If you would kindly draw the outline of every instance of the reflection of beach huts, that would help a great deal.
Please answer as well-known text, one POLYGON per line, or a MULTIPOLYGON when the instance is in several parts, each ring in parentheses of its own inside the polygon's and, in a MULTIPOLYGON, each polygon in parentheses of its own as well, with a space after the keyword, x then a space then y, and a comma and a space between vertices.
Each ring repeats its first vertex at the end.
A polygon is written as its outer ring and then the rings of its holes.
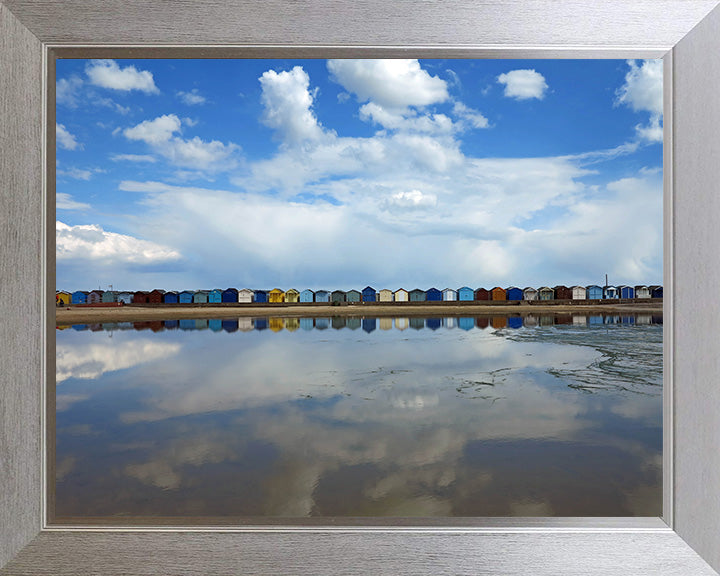
POLYGON ((284 302, 285 295, 283 291, 277 288, 271 290, 268 294, 268 301, 271 303, 280 303, 284 302))
POLYGON ((514 286, 512 286, 506 289, 506 297, 508 301, 521 301, 523 298, 523 290, 514 286))
POLYGON ((285 328, 287 331, 292 332, 296 331, 300 326, 299 318, 287 318, 285 322, 285 328))
POLYGON ((409 299, 409 294, 407 290, 401 288, 401 289, 396 290, 394 293, 394 301, 397 302, 407 302, 409 299))
POLYGON ((166 330, 175 330, 179 328, 179 321, 177 320, 168 320, 164 321, 164 326, 166 330))
POLYGON ((474 301, 474 291, 470 288, 466 286, 462 286, 464 287, 459 288, 457 292, 458 292, 457 296, 459 301, 474 301))
POLYGON ((346 323, 346 325, 349 329, 354 330, 359 329, 361 326, 361 319, 358 317, 348 317, 346 323))
POLYGON ((309 289, 304 289, 300 294, 299 301, 302 303, 310 303, 314 302, 314 291, 313 291, 309 289))
POLYGON ((254 321, 254 326, 255 330, 260 331, 266 330, 268 327, 268 319, 266 318, 255 318, 254 321))
POLYGON ((307 331, 308 330, 312 330, 314 326, 314 318, 303 317, 299 319, 299 324, 300 328, 307 331))
POLYGON ((423 318, 419 317, 411 317, 409 320, 409 324, 410 328, 412 328, 416 330, 420 330, 424 328, 425 326, 425 322, 423 318))
POLYGON ((536 288, 531 287, 527 287, 523 289, 523 300, 528 301, 536 301, 538 298, 538 292, 536 288))
POLYGON ((634 287, 635 293, 635 298, 642 299, 651 298, 651 293, 649 287, 643 285, 639 285, 634 287))
POLYGON ((102 297, 103 291, 101 290, 94 290, 89 293, 87 299, 87 303, 92 304, 97 304, 101 302, 102 302, 102 297))
POLYGON ((519 329, 523 327, 523 320, 521 316, 512 316, 507 318, 507 327, 511 329, 519 329))
POLYGON ((208 294, 208 303, 218 303, 222 302, 222 291, 219 289, 212 289, 208 294))
POLYGON ((208 320, 206 319, 196 319, 195 322, 195 329, 198 330, 204 330, 208 328, 208 320))
POLYGON ((484 329, 488 328, 489 324, 489 317, 485 316, 478 316, 475 320, 476 327, 480 329, 484 329))
POLYGON ((61 306, 73 303, 72 302, 72 294, 68 292, 62 291, 58 291, 56 294, 56 304, 61 306))
POLYGON ((206 290, 197 290, 193 295, 193 303, 208 303, 208 296, 209 292, 206 290))
POLYGON ((651 296, 653 298, 663 298, 663 287, 661 286, 650 286, 651 296))
POLYGON ((332 329, 339 330, 345 327, 346 323, 346 317, 342 316, 333 316, 331 322, 332 329))
POLYGON ((346 294, 344 291, 340 290, 334 290, 331 294, 331 301, 334 303, 344 303, 346 300, 346 294))
POLYGON ((269 327, 271 331, 276 332, 282 331, 284 327, 284 322, 283 318, 277 317, 270 317, 269 320, 269 327))
POLYGON ((555 299, 555 294, 553 289, 545 286, 538 289, 538 299, 541 301, 547 301, 555 299))
POLYGON ((101 302, 104 303, 113 303, 117 302, 117 292, 113 291, 104 291, 101 297, 101 302))
POLYGON ((631 299, 635 297, 635 292, 633 286, 624 285, 620 285, 618 289, 620 293, 620 298, 625 299, 631 299))
POLYGON ((238 329, 238 319, 222 319, 222 330, 228 333, 235 333, 238 329))
POLYGON ((503 301, 507 299, 506 290, 500 287, 494 287, 491 291, 491 300, 496 301, 503 301))
POLYGON ((300 292, 295 289, 291 288, 285 292, 285 302, 290 303, 295 303, 299 302, 299 298, 300 292))
POLYGON ((324 330, 330 328, 330 318, 322 317, 320 318, 316 318, 315 321, 315 328, 319 330, 324 330))
POLYGON ((426 301, 434 301, 432 302, 442 301, 442 293, 440 290, 433 287, 428 289, 425 294, 426 301))
POLYGON ((554 317, 554 324, 559 325, 571 325, 573 322, 571 314, 556 314, 554 317))
POLYGON ((470 317, 460 317, 457 321, 458 328, 463 330, 468 331, 473 329, 475 325, 474 318, 470 317))
POLYGON ((426 321, 426 327, 434 331, 438 329, 442 326, 442 319, 433 317, 434 318, 427 318, 426 321))
POLYGON ((252 303, 254 298, 254 291, 247 288, 243 288, 238 291, 238 303, 252 303))
POLYGON ((397 330, 404 330, 408 328, 409 324, 408 318, 404 317, 400 318, 396 318, 394 323, 397 330))
POLYGON ((618 289, 614 286, 608 285, 604 287, 603 295, 603 299, 619 299, 619 294, 618 289))
POLYGON ((586 298, 589 300, 599 300, 603 298, 603 287, 596 285, 590 285, 586 287, 586 298))
POLYGON ((214 332, 220 332, 222 329, 222 321, 219 319, 210 319, 208 323, 209 329, 214 332))
POLYGON ((551 315, 540 315, 538 321, 539 326, 544 327, 553 326, 554 324, 554 317, 551 315))
POLYGON ((378 293, 378 301, 381 302, 392 302, 393 300, 393 293, 391 290, 387 289, 381 289, 378 293))
POLYGON ((446 288, 442 290, 442 300, 445 301, 457 301, 458 297, 458 294, 456 290, 450 288, 446 288))
POLYGON ((180 319, 179 322, 179 326, 180 330, 187 331, 191 331, 196 329, 195 319, 180 319))
POLYGON ((578 286, 571 287, 572 293, 572 300, 587 300, 587 289, 583 286, 578 286))
POLYGON ((478 288, 477 290, 476 288, 474 295, 474 299, 477 301, 487 301, 491 299, 491 296, 490 291, 484 288, 478 288))
POLYGON ((377 319, 373 317, 374 318, 362 318, 362 328, 364 332, 370 333, 376 329, 377 323, 377 319))
POLYGON ((175 291, 169 291, 164 294, 164 295, 163 299, 164 303, 173 303, 177 304, 178 302, 178 293, 175 291))
POLYGON ((555 300, 571 300, 573 296, 573 292, 571 288, 563 285, 558 285, 554 287, 555 300))
POLYGON ((587 316, 583 315, 573 315, 572 318, 572 322, 574 326, 583 326, 587 325, 587 316))
POLYGON ((418 289, 414 289, 409 292, 409 302, 421 302, 426 300, 426 295, 425 291, 418 289))
POLYGON ((137 291, 133 293, 133 303, 140 304, 148 303, 149 301, 148 293, 143 291, 137 291))
POLYGON ((529 328, 533 328, 537 326, 538 322, 538 320, 536 316, 532 315, 528 315, 524 317, 523 318, 523 326, 529 328))
POLYGON ((346 291, 346 301, 350 303, 357 303, 361 301, 361 293, 357 290, 353 290, 346 291))
POLYGON ((330 302, 330 293, 326 290, 319 290, 315 292, 315 302, 328 303, 330 302))
POLYGON ((180 292, 178 296, 179 303, 184 304, 189 304, 193 303, 194 291, 189 290, 185 290, 180 292))
POLYGON ((491 320, 492 328, 495 329, 501 329, 506 327, 507 323, 507 318, 503 316, 492 316, 491 320))
POLYGON ((377 294, 374 288, 370 287, 371 286, 366 286, 362 291, 362 302, 373 302, 377 301, 377 294))
POLYGON ((381 330, 391 330, 393 325, 393 321, 391 317, 380 317, 378 323, 380 331, 381 330))
POLYGON ((267 303, 268 301, 268 292, 265 290, 255 290, 254 293, 254 301, 257 303, 267 303))
POLYGON ((122 303, 125 304, 132 304, 133 302, 133 292, 123 291, 118 293, 117 297, 117 301, 122 303))
POLYGON ((229 288, 222 291, 222 303, 234 303, 238 302, 238 290, 234 288, 229 288))

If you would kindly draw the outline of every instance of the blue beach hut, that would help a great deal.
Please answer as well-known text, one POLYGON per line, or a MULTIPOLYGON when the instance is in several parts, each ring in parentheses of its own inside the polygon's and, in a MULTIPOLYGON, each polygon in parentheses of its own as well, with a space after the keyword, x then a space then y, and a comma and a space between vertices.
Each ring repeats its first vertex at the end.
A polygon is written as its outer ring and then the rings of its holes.
POLYGON ((375 302, 377 299, 377 293, 375 289, 367 285, 362 291, 362 302, 375 302))
POLYGON ((606 299, 619 299, 619 292, 617 287, 608 285, 604 287, 603 298, 606 299))
POLYGON ((222 302, 227 303, 238 302, 238 293, 237 289, 233 288, 228 288, 222 292, 222 302))
POLYGON ((596 285, 590 285, 586 287, 586 296, 588 300, 599 300, 603 298, 603 287, 596 285))
POLYGON ((255 290, 254 294, 254 298, 256 303, 267 303, 268 301, 268 292, 265 290, 255 290))
POLYGON ((184 304, 192 303, 193 301, 194 292, 186 290, 179 293, 178 297, 179 303, 186 303, 184 304))
POLYGON ((361 300, 361 296, 362 296, 360 292, 356 290, 349 290, 346 294, 346 301, 349 302, 360 302, 361 300))
POLYGON ((163 299, 164 303, 178 303, 178 293, 174 291, 168 291, 170 292, 166 292, 163 296, 163 299))
POLYGON ((474 290, 471 288, 465 286, 458 289, 458 301, 474 301, 474 290))
POLYGON ((82 291, 74 291, 71 296, 71 304, 82 304, 87 303, 87 293, 82 291))
POLYGON ((654 298, 663 298, 663 287, 661 286, 652 286, 650 287, 651 293, 651 297, 654 298))
POLYGON ((309 289, 304 289, 300 294, 299 298, 299 302, 304 303, 310 303, 314 302, 314 293, 313 291, 309 289))
POLYGON ((620 294, 620 298, 626 299, 627 298, 634 298, 635 296, 635 291, 633 287, 625 285, 622 285, 618 287, 620 294))
POLYGON ((414 302, 426 301, 426 292, 422 290, 418 289, 414 289, 409 292, 409 301, 414 302))
POLYGON ((515 286, 507 288, 506 293, 507 300, 519 301, 523 299, 523 290, 515 286))
POLYGON ((326 290, 319 290, 315 292, 315 302, 319 302, 328 303, 330 302, 330 294, 331 293, 326 290))
POLYGON ((208 294, 208 300, 206 300, 210 303, 220 303, 222 300, 222 291, 218 289, 213 289, 215 290, 211 290, 208 294))
POLYGON ((426 300, 429 301, 442 301, 442 292, 439 290, 435 288, 431 288, 426 291, 426 300))

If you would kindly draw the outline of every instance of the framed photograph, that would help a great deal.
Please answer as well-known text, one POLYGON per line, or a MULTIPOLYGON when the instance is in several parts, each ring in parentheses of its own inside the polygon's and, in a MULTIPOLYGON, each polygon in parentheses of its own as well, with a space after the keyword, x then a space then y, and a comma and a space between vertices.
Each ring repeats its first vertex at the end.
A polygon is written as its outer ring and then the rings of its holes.
POLYGON ((75 3, 39 8, 32 2, 7 0, 0 3, 0 75, 11 80, 0 86, 3 207, 2 303, 4 314, 3 434, 0 438, 2 498, 0 514, 0 573, 223 573, 227 572, 320 574, 351 573, 524 573, 530 564, 536 574, 572 572, 612 574, 712 574, 720 565, 716 534, 720 532, 720 459, 713 443, 720 430, 720 419, 712 408, 720 403, 719 392, 707 385, 717 379, 718 346, 700 289, 712 287, 719 278, 711 257, 699 248, 718 244, 713 215, 720 207, 713 191, 718 171, 713 129, 720 124, 720 108, 713 97, 720 82, 720 71, 715 58, 720 16, 714 1, 653 3, 618 3, 602 9, 580 2, 561 6, 510 2, 486 4, 460 2, 453 6, 399 2, 392 10, 379 6, 315 2, 302 7, 251 3, 211 3, 198 19, 197 5, 75 3), (570 518, 500 519, 462 524, 315 526, 97 528, 48 526, 47 512, 53 494, 46 493, 49 472, 45 466, 48 412, 55 408, 53 399, 45 396, 47 378, 54 374, 54 280, 47 271, 55 267, 52 233, 55 223, 54 192, 49 175, 54 173, 54 131, 47 128, 48 102, 54 102, 54 51, 66 56, 187 58, 214 50, 245 57, 290 58, 491 58, 664 58, 664 272, 665 276, 663 518, 570 518))

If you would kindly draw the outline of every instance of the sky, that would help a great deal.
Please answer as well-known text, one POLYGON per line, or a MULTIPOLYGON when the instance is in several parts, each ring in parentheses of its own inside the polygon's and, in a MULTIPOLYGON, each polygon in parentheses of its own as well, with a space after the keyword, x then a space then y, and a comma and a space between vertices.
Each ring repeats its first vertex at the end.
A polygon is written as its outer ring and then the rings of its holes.
POLYGON ((56 285, 58 289, 174 290, 226 288, 287 289, 437 288, 605 284, 656 284, 662 284, 662 60, 87 60, 68 59, 56 61, 56 285))

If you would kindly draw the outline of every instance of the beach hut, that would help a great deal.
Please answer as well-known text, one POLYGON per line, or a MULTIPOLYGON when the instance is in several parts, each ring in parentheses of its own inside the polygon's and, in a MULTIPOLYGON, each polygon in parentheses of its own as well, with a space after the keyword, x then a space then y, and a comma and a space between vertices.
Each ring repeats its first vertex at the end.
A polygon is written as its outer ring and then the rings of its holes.
POLYGON ((122 291, 124 292, 119 292, 117 298, 118 298, 118 302, 122 302, 124 304, 129 304, 133 303, 133 294, 132 292, 122 291))
POLYGON ((491 292, 486 289, 482 288, 479 288, 475 290, 474 297, 475 301, 487 301, 491 299, 491 294, 489 293, 491 292))
POLYGON ((661 286, 651 286, 650 289, 652 298, 663 298, 663 287, 661 286))
POLYGON ((433 288, 429 288, 426 292, 426 301, 442 301, 442 293, 439 289, 433 288))
POLYGON ((193 302, 194 292, 190 290, 186 290, 179 293, 178 298, 179 303, 184 304, 190 304, 193 302))
POLYGON ((68 292, 62 291, 56 291, 56 305, 63 306, 72 303, 72 294, 68 292))
POLYGON ((309 289, 305 289, 300 293, 299 300, 302 303, 310 303, 314 302, 314 291, 313 291, 309 289))
POLYGON ((523 298, 523 290, 517 287, 513 286, 506 289, 506 296, 508 301, 521 301, 523 298))
POLYGON ((156 289, 148 293, 148 303, 153 304, 162 304, 164 295, 164 290, 156 289))
POLYGON ((300 294, 298 290, 291 288, 285 292, 285 302, 292 303, 297 303, 299 300, 299 296, 300 294))
POLYGON ((603 295, 603 299, 619 299, 619 290, 614 286, 608 285, 604 287, 603 295))
POLYGON ((344 291, 340 290, 336 290, 331 293, 331 301, 334 303, 342 303, 346 301, 346 294, 344 291))
POLYGON ((149 296, 147 292, 141 291, 137 291, 133 293, 133 303, 148 303, 149 301, 149 296))
POLYGON ((547 301, 555 299, 555 294, 553 289, 549 287, 542 287, 538 289, 538 299, 542 301, 547 301))
POLYGON ((356 302, 360 302, 361 300, 361 296, 362 296, 360 292, 356 290, 350 290, 346 292, 346 301, 349 302, 355 303, 356 302))
POLYGON ((459 288, 457 292, 459 301, 474 301, 474 291, 470 288, 466 286, 462 286, 464 287, 459 288))
POLYGON ((209 292, 206 290, 197 290, 193 295, 193 303, 207 303, 208 301, 208 296, 209 292))
POLYGON ((194 319, 180 319, 179 322, 179 329, 184 331, 188 331, 195 330, 196 328, 196 324, 194 319))
POLYGON ((96 304, 102 302, 102 297, 103 291, 101 290, 94 290, 89 293, 87 299, 87 303, 92 304, 96 304))
POLYGON ((442 300, 445 301, 457 301, 458 298, 458 294, 456 290, 449 288, 447 288, 442 290, 442 300))
POLYGON ((329 303, 330 301, 330 294, 331 293, 326 290, 319 290, 315 292, 315 302, 329 303))
POLYGON ((531 287, 527 287, 523 289, 523 300, 528 301, 536 301, 538 298, 538 292, 536 288, 531 287))
POLYGON ((377 293, 374 288, 370 287, 371 286, 366 286, 362 291, 362 302, 373 302, 377 301, 377 293))
POLYGON ((571 300, 573 296, 572 289, 566 286, 562 285, 554 286, 555 298, 557 300, 571 300))
POLYGON ((268 294, 268 301, 271 303, 280 303, 284 302, 285 296, 284 292, 277 288, 271 290, 268 294))
POLYGON ((74 291, 71 296, 71 304, 83 304, 87 303, 87 298, 88 294, 83 291, 74 291))
POLYGON ((494 301, 502 301, 507 300, 507 295, 506 290, 500 287, 494 287, 491 291, 491 299, 494 301))
POLYGON ((394 298, 394 302, 406 302, 409 300, 409 296, 408 291, 402 288, 397 290, 393 293, 394 298))
POLYGON ((620 298, 625 299, 631 299, 635 297, 635 292, 633 286, 624 285, 620 285, 618 289, 620 293, 620 298))
POLYGON ((267 303, 268 301, 268 292, 264 290, 255 290, 254 293, 254 301, 257 303, 267 303))
POLYGON ((222 323, 221 319, 209 319, 208 326, 210 330, 214 332, 218 332, 222 331, 222 323))
POLYGON ((222 291, 219 289, 212 289, 208 294, 208 303, 218 303, 222 302, 222 291))
POLYGON ((178 292, 174 291, 169 291, 164 294, 164 298, 163 299, 164 303, 178 303, 179 301, 178 296, 178 292))
POLYGON ((414 289, 409 292, 409 302, 419 302, 426 301, 426 295, 425 291, 418 289, 414 289))
POLYGON ((586 287, 586 298, 589 300, 599 300, 603 298, 603 287, 596 285, 590 285, 586 287))
POLYGON ((113 291, 104 291, 101 298, 101 302, 106 303, 112 303, 117 302, 117 292, 113 291))
POLYGON ((643 285, 635 286, 635 298, 644 299, 651 298, 651 293, 649 287, 643 285))
POLYGON ((572 300, 587 300, 587 289, 583 286, 578 286, 571 287, 572 293, 572 300))
MULTIPOLYGON (((393 300, 393 293, 391 290, 387 289, 381 289, 378 293, 378 301, 383 302, 392 302, 393 300)), ((382 325, 381 328, 382 330, 382 325)))
POLYGON ((234 288, 227 288, 222 293, 222 303, 234 303, 238 302, 238 290, 234 288))

